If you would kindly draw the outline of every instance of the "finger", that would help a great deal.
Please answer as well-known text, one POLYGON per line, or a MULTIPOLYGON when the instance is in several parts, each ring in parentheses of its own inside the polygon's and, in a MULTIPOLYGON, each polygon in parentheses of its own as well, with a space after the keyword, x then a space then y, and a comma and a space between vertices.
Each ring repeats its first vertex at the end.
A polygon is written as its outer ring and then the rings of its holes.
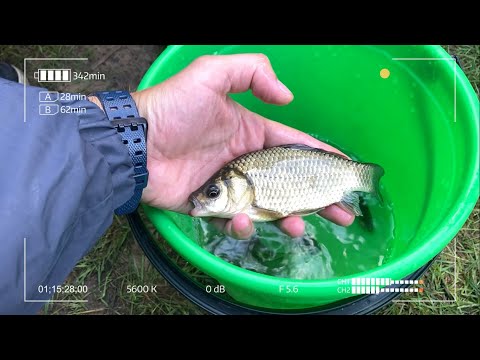
POLYGON ((268 58, 262 54, 237 54, 231 55, 203 56, 197 59, 191 66, 192 73, 205 84, 214 90, 223 94, 244 92, 250 89, 255 96, 267 103, 281 105, 289 103, 293 100, 293 95, 289 89, 278 79, 272 67, 268 58))
POLYGON ((302 218, 298 216, 292 216, 279 220, 278 225, 281 230, 282 231, 288 235, 292 237, 298 237, 303 236, 305 229, 305 224, 302 218))
POLYGON ((215 218, 210 221, 218 230, 231 237, 242 240, 243 239, 249 239, 254 233, 254 227, 253 223, 249 217, 245 214, 237 214, 230 220, 215 218))
POLYGON ((351 159, 341 151, 325 143, 320 141, 309 135, 303 132, 280 123, 264 118, 257 114, 252 113, 252 115, 258 117, 259 120, 264 122, 265 136, 265 148, 285 144, 302 144, 332 152, 342 155, 347 158, 351 159))
POLYGON ((319 215, 341 226, 348 226, 352 224, 355 219, 355 215, 349 212, 334 204, 326 208, 319 212, 319 215))

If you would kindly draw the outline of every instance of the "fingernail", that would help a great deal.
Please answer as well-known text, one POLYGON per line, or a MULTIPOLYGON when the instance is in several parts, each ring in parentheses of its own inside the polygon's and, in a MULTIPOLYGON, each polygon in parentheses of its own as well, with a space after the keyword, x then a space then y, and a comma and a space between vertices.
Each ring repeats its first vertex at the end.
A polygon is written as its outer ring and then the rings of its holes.
POLYGON ((282 92, 286 93, 287 94, 292 95, 292 93, 281 81, 277 79, 277 82, 278 86, 282 92))

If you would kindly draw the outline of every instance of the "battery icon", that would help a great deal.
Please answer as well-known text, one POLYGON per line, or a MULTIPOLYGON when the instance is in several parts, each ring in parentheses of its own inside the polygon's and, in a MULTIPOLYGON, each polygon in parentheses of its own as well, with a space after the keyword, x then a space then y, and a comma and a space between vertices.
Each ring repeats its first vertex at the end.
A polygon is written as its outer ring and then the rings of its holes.
POLYGON ((38 69, 38 71, 34 73, 34 78, 39 82, 71 82, 71 69, 38 69))

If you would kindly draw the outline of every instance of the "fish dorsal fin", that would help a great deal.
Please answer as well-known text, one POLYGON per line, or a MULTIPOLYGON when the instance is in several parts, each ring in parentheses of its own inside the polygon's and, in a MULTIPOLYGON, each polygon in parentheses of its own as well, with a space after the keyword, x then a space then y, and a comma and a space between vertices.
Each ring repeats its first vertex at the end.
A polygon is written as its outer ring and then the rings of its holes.
POLYGON ((289 149, 294 150, 298 150, 313 151, 320 152, 333 155, 336 156, 349 160, 347 157, 341 154, 333 152, 328 151, 323 149, 311 147, 307 145, 301 144, 284 144, 286 145, 281 145, 277 146, 277 147, 289 149))

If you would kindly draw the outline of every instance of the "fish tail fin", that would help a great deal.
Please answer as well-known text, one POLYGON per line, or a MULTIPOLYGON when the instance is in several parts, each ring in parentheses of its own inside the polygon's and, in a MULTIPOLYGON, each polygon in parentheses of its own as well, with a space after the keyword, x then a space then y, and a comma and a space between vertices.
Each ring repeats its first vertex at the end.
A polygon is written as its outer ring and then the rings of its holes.
POLYGON ((384 174, 385 173, 384 169, 380 166, 376 164, 368 164, 368 165, 370 169, 370 174, 369 179, 370 179, 368 192, 375 196, 376 199, 382 204, 384 203, 383 198, 380 191, 380 180, 384 174))

